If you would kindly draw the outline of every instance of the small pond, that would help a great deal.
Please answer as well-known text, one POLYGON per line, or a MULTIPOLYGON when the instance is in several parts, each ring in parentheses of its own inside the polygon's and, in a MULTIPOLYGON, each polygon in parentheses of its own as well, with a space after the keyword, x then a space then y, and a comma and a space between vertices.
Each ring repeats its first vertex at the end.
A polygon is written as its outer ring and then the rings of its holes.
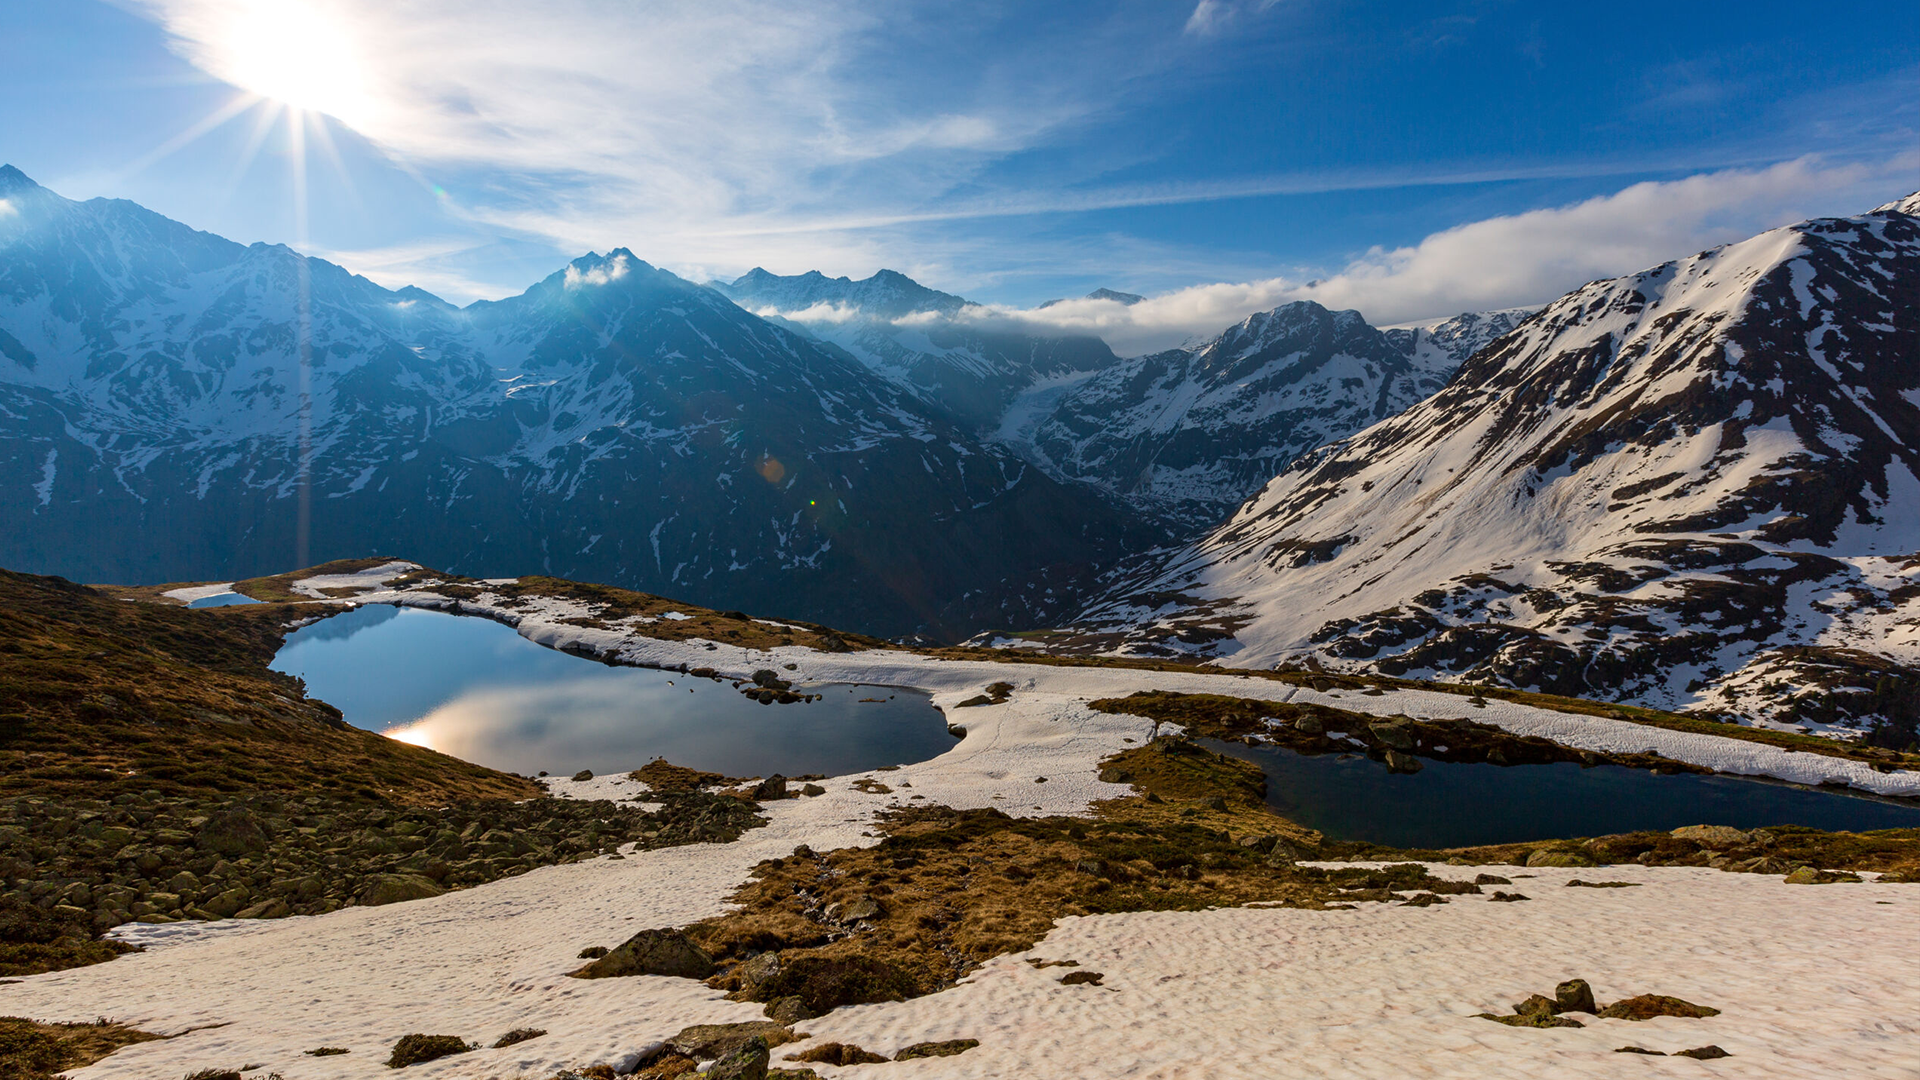
POLYGON ((1481 763, 1446 763, 1423 758, 1420 773, 1391 774, 1384 765, 1359 754, 1306 755, 1282 748, 1200 739, 1209 748, 1260 766, 1268 778, 1268 804, 1281 814, 1337 840, 1365 841, 1393 846, 1439 848, 1600 835, 1710 823, 1746 828, 1792 824, 1839 831, 1920 826, 1920 807, 1774 783, 1716 775, 1657 775, 1649 771, 1606 765, 1584 768, 1574 763, 1504 767, 1481 763))
POLYGON ((760 705, 726 684, 670 672, 608 666, 536 645, 511 628, 485 619, 383 605, 366 605, 294 631, 274 659, 272 668, 305 678, 309 693, 340 708, 348 722, 491 767, 522 773, 627 770, 662 755, 676 764, 737 776, 839 774, 930 759, 955 745, 942 717, 924 694, 902 689, 838 684, 810 687, 825 697, 809 704, 760 705))
POLYGON ((202 597, 188 602, 187 607, 196 609, 200 609, 251 604, 257 604, 261 602, 237 592, 226 592, 202 597))

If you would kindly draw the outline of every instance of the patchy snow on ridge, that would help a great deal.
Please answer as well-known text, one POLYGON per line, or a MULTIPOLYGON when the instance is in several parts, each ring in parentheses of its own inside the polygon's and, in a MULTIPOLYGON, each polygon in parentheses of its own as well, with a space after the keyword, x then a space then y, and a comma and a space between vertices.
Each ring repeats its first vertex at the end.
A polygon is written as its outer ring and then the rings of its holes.
POLYGON ((1803 223, 1570 293, 1474 355, 1445 389, 1401 415, 1302 457, 1205 538, 1089 609, 1079 621, 1120 654, 1202 653, 1230 665, 1264 667, 1311 658, 1333 669, 1498 683, 1846 734, 1920 711, 1920 515, 1920 366, 1920 221, 1895 209, 1803 223))

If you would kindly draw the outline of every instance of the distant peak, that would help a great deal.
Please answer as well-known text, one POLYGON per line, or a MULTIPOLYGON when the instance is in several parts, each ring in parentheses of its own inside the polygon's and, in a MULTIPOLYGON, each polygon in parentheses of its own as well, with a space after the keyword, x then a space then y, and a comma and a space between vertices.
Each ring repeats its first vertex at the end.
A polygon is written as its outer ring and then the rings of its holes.
POLYGON ((23 172, 10 164, 0 166, 0 192, 38 189, 40 186, 23 172))
MULTIPOLYGON (((1898 213, 1910 216, 1920 217, 1920 191, 1902 198, 1875 208, 1872 213, 1898 213)), ((4 170, 0 170, 0 176, 4 176, 4 170)))
POLYGON ((1085 298, 1091 300, 1104 300, 1113 301, 1129 307, 1145 300, 1145 296, 1100 287, 1087 294, 1085 298))

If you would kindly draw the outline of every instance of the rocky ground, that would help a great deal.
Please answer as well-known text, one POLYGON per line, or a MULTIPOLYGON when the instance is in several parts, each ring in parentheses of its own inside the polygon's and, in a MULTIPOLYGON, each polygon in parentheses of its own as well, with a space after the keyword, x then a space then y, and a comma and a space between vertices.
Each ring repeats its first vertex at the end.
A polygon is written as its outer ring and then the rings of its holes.
MULTIPOLYGON (((736 797, 696 790, 661 792, 647 805, 556 799, 474 802, 427 808, 278 794, 218 799, 123 794, 110 801, 21 798, 0 801, 0 892, 52 916, 101 932, 123 923, 319 914, 352 905, 377 905, 441 894, 552 865, 613 853, 625 845, 652 848, 699 842, 728 842, 761 822, 753 804, 736 797)), ((51 969, 26 960, 7 974, 51 969)))

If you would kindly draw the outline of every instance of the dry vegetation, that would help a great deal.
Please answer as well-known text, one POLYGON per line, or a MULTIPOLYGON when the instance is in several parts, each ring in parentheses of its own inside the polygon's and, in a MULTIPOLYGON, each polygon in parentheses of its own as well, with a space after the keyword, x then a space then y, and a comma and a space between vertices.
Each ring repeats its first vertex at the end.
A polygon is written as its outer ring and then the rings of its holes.
POLYGON ((64 1024, 46 1024, 19 1017, 0 1017, 0 1074, 12 1080, 54 1080, 59 1073, 93 1064, 126 1045, 162 1037, 101 1020, 94 1023, 64 1024))
POLYGON ((452 800, 533 797, 541 790, 525 780, 351 727, 332 706, 306 697, 299 680, 267 669, 295 609, 275 604, 197 610, 120 600, 61 579, 0 572, 0 795, 76 796, 103 800, 125 793, 156 791, 169 795, 272 791, 351 795, 406 804, 441 804, 452 800))

